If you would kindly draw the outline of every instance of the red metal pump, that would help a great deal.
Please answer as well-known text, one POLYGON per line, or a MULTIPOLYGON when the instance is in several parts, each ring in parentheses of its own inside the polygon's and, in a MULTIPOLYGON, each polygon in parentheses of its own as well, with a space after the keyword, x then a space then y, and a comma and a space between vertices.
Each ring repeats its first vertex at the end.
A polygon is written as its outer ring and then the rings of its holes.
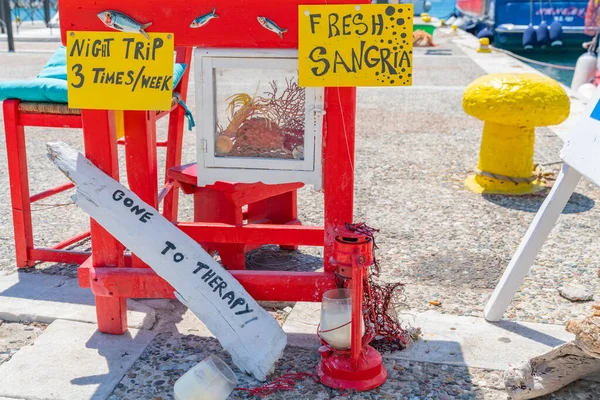
POLYGON ((369 284, 368 273, 374 262, 373 251, 373 239, 368 235, 345 228, 340 228, 334 244, 333 263, 336 268, 336 273, 340 286, 349 287, 352 291, 351 350, 336 350, 324 341, 319 350, 321 361, 317 368, 317 373, 322 383, 330 387, 338 389, 349 389, 364 391, 375 388, 383 384, 387 378, 387 372, 383 365, 382 355, 368 344, 374 337, 375 328, 366 326, 366 334, 362 337, 363 305, 363 299, 365 286, 369 284))

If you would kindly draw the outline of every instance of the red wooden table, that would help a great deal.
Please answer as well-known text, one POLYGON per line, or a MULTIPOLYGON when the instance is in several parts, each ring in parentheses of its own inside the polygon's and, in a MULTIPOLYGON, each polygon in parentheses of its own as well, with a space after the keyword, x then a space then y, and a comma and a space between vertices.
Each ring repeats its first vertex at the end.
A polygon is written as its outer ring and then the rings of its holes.
MULTIPOLYGON (((238 225, 213 223, 179 222, 177 226, 198 242, 324 246, 324 272, 230 271, 256 300, 320 301, 323 292, 335 286, 334 268, 331 262, 336 229, 353 218, 355 109, 356 88, 325 88, 326 113, 323 126, 323 162, 324 226, 262 225, 238 225)), ((98 12, 109 10, 120 11, 140 22, 153 22, 148 32, 174 32, 175 47, 187 47, 185 54, 190 55, 193 47, 230 48, 298 48, 298 4, 345 4, 348 0, 222 0, 217 3, 201 0, 172 1, 168 0, 101 0, 83 3, 79 0, 61 0, 59 4, 62 42, 66 42, 66 31, 110 31, 97 17, 98 12), (192 19, 210 11, 216 3, 220 23, 210 23, 199 29, 189 29, 192 19), (281 39, 257 23, 256 16, 266 16, 288 30, 281 39)), ((107 333, 120 334, 126 332, 126 298, 173 298, 173 288, 134 255, 126 258, 123 246, 92 219, 91 226, 92 255, 79 269, 79 282, 82 287, 90 287, 95 295, 99 330, 107 333)), ((148 204, 158 208, 158 197, 154 113, 147 111, 125 111, 126 170, 130 189, 148 204)), ((82 110, 86 158, 115 179, 119 178, 116 141, 113 112, 105 110, 82 110)), ((164 201, 173 201, 176 192, 171 191, 164 201)), ((181 154, 169 154, 179 162, 181 154)), ((352 2, 367 4, 369 0, 352 2)))

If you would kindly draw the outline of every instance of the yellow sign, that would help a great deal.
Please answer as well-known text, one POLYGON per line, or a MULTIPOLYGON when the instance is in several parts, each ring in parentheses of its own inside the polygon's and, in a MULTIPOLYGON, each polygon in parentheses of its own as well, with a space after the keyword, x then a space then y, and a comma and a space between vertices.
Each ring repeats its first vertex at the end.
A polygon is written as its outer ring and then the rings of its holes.
POLYGON ((174 49, 173 34, 161 33, 148 33, 149 39, 137 33, 68 31, 67 36, 67 60, 68 104, 72 108, 124 110, 170 110, 173 85, 174 57, 174 49))
POLYGON ((321 86, 407 86, 412 84, 412 59, 413 5, 361 4, 363 5, 329 5, 299 6, 299 85, 304 87, 321 86))

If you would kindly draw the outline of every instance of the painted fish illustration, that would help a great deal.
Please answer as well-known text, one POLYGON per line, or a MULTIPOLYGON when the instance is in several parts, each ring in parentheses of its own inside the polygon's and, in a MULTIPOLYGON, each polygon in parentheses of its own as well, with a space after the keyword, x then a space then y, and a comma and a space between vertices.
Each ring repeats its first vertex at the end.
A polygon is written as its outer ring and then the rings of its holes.
POLYGON ((107 26, 116 30, 124 32, 137 33, 141 33, 146 39, 150 39, 148 35, 145 31, 145 29, 152 25, 152 22, 142 24, 136 21, 130 17, 122 13, 116 11, 108 10, 97 14, 98 18, 107 26))
POLYGON ((287 29, 283 29, 281 28, 274 22, 268 18, 259 16, 260 17, 257 17, 258 22, 265 28, 275 33, 282 39, 283 39, 283 33, 287 32, 287 29))
POLYGON ((211 12, 198 17, 194 19, 190 26, 190 28, 199 28, 207 24, 210 20, 214 18, 218 18, 218 15, 215 14, 216 8, 213 8, 211 12))

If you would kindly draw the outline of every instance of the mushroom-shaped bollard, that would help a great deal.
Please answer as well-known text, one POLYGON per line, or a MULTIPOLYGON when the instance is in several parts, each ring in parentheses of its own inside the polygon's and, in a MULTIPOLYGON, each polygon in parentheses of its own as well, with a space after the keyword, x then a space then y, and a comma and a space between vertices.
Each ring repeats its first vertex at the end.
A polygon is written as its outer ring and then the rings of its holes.
POLYGON ((463 108, 466 113, 484 121, 483 133, 476 174, 467 178, 465 182, 466 188, 478 193, 515 194, 515 195, 533 193, 543 189, 533 176, 534 129, 538 126, 556 125, 562 122, 568 117, 570 110, 570 102, 566 93, 557 82, 545 76, 533 74, 516 74, 509 73, 488 75, 477 79, 468 86, 463 97, 463 108))

